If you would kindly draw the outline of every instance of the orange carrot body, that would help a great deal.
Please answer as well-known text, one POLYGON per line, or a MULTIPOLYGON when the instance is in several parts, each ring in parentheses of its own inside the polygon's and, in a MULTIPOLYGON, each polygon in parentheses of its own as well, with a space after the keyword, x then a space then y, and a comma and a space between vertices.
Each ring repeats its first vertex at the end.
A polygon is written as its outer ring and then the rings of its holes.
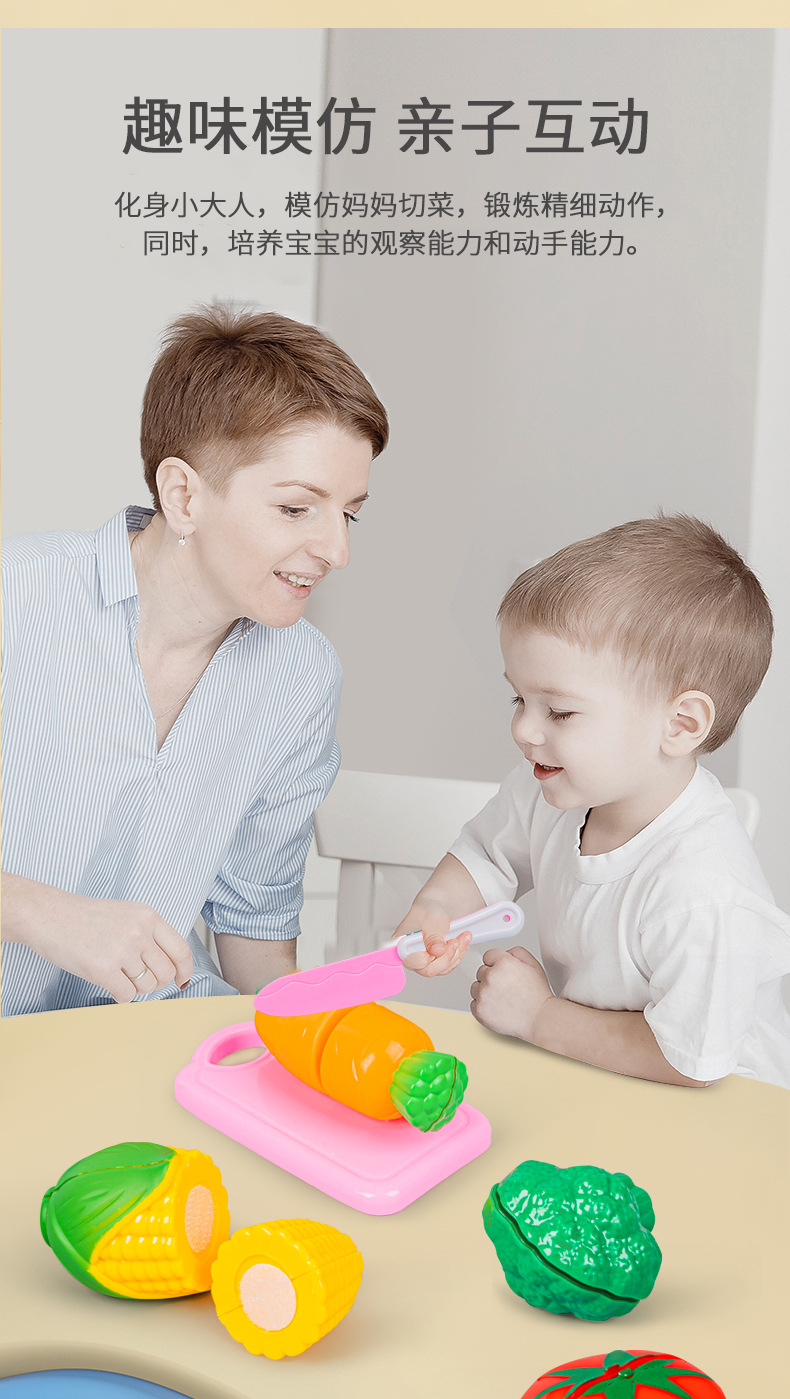
POLYGON ((433 1050, 433 1045, 427 1034, 417 1025, 383 1006, 371 1003, 351 1008, 298 1017, 277 1017, 255 1012, 255 1026, 263 1042, 277 1061, 297 1078, 333 1098, 373 1118, 387 1120, 400 1117, 389 1092, 394 1073, 401 1061, 418 1050, 433 1050))

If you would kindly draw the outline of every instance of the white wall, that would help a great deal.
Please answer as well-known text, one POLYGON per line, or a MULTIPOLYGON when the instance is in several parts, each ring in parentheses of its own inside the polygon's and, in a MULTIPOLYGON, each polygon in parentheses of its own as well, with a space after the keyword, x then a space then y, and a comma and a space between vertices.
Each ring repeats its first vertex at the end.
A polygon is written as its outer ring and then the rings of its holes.
MULTIPOLYGON (((485 227, 485 191, 646 191, 664 208, 664 218, 631 225, 638 254, 620 259, 370 257, 323 260, 319 286, 319 320, 367 369, 392 415, 392 444, 371 474, 371 498, 353 535, 353 566, 324 585, 311 604, 311 616, 338 646, 346 677, 340 733, 345 765, 353 768, 487 780, 500 778, 515 759, 494 619, 499 599, 518 571, 567 542, 662 507, 706 517, 744 551, 748 550, 773 35, 759 30, 567 30, 409 31, 345 30, 330 34, 328 90, 374 96, 386 127, 417 94, 451 103, 457 125, 451 154, 402 155, 397 140, 382 140, 365 160, 342 154, 324 165, 332 189, 453 191, 464 212, 454 230, 485 227), (641 157, 589 150, 577 156, 525 155, 526 133, 502 138, 493 157, 478 157, 459 130, 469 98, 513 98, 520 109, 507 118, 528 121, 527 98, 633 98, 650 112, 649 144, 641 157)), ((708 761, 729 785, 736 780, 736 740, 708 761)))
POLYGON ((773 78, 773 94, 759 354, 759 369, 750 526, 750 558, 767 590, 773 606, 776 629, 774 659, 762 689, 742 720, 738 782, 758 792, 762 805, 762 819, 755 846, 781 906, 790 909, 790 860, 788 856, 788 791, 790 775, 790 727, 787 722, 790 691, 790 577, 788 533, 790 529, 790 265, 787 254, 790 219, 790 30, 777 32, 773 78))
POLYGON ((220 104, 225 96, 247 107, 247 121, 262 95, 306 94, 319 104, 324 92, 326 32, 322 30, 171 30, 9 29, 3 34, 3 534, 32 530, 95 527, 127 503, 149 504, 139 459, 139 416, 143 390, 164 326, 195 303, 221 297, 249 301, 307 321, 315 320, 316 270, 313 258, 242 256, 228 252, 228 228, 282 228, 284 196, 290 188, 315 192, 320 182, 320 156, 288 153, 263 157, 252 147, 226 155, 191 144, 183 111, 181 155, 124 153, 124 107, 135 95, 220 104), (172 202, 183 192, 198 199, 186 218, 119 220, 115 201, 121 192, 166 192, 172 202), (142 256, 142 228, 199 231, 197 255, 142 256), (265 219, 199 217, 212 191, 232 210, 241 191, 254 215, 262 204, 265 219))

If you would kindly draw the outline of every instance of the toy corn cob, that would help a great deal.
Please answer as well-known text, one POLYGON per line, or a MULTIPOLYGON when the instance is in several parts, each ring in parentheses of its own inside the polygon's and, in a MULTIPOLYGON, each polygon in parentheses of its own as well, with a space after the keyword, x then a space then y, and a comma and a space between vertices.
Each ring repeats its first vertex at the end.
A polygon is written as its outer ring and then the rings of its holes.
POLYGON ((369 1004, 303 1016, 284 1017, 255 1012, 256 1030, 273 1057, 296 1078, 342 1103, 378 1120, 391 1120, 401 1116, 422 1131, 437 1130, 450 1121, 463 1098, 468 1080, 465 1066, 453 1056, 436 1052, 428 1035, 418 1026, 382 1005, 369 1004))
POLYGON ((229 1232, 227 1196, 219 1171, 207 1154, 133 1141, 105 1148, 73 1164, 43 1196, 40 1221, 43 1237, 66 1268, 84 1285, 111 1296, 141 1299, 162 1299, 206 1291, 211 1287, 211 1265, 229 1232))
POLYGON ((302 1218, 265 1223, 236 1232, 229 1241, 221 1245, 212 1270, 212 1295, 219 1320, 248 1351, 275 1359, 298 1355, 329 1332, 350 1310, 360 1283, 364 1263, 352 1240, 332 1227, 302 1218))

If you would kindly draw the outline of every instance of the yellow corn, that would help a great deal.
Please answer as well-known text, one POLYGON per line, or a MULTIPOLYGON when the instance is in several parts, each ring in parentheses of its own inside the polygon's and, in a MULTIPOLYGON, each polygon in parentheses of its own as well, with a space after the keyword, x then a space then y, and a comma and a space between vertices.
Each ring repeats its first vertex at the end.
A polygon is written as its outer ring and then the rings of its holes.
POLYGON ((220 1243, 229 1235, 227 1197, 218 1171, 209 1157, 198 1152, 178 1150, 160 1186, 148 1197, 143 1207, 127 1214, 112 1233, 105 1236, 92 1255, 90 1272, 101 1285, 116 1294, 139 1298, 163 1298, 209 1290, 211 1283, 211 1266, 220 1243))
POLYGON ((274 1359, 298 1355, 329 1332, 351 1309, 363 1272, 363 1261, 352 1240, 330 1226, 303 1219, 272 1221, 236 1232, 220 1249, 212 1269, 212 1294, 220 1321, 250 1352, 274 1359))

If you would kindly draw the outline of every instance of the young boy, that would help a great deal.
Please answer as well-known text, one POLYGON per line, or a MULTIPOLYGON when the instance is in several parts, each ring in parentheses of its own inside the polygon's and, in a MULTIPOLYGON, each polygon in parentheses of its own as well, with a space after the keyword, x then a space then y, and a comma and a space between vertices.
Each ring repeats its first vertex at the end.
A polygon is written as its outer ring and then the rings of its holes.
POLYGON ((524 757, 483 811, 469 823, 423 888, 398 932, 422 928, 427 949, 406 963, 429 977, 454 969, 468 946, 468 934, 444 943, 449 921, 499 899, 515 899, 535 887, 542 965, 523 948, 488 950, 471 989, 474 1016, 488 1028, 608 1070, 662 1082, 703 1086, 733 1072, 790 1088, 790 1017, 781 1000, 781 977, 790 971, 790 918, 777 909, 746 834, 717 779, 697 762, 697 754, 714 751, 729 737, 764 676, 771 655, 771 610, 757 579, 723 538, 695 518, 662 516, 628 523, 563 549, 519 576, 498 611, 507 678, 514 689, 512 734, 524 757))

